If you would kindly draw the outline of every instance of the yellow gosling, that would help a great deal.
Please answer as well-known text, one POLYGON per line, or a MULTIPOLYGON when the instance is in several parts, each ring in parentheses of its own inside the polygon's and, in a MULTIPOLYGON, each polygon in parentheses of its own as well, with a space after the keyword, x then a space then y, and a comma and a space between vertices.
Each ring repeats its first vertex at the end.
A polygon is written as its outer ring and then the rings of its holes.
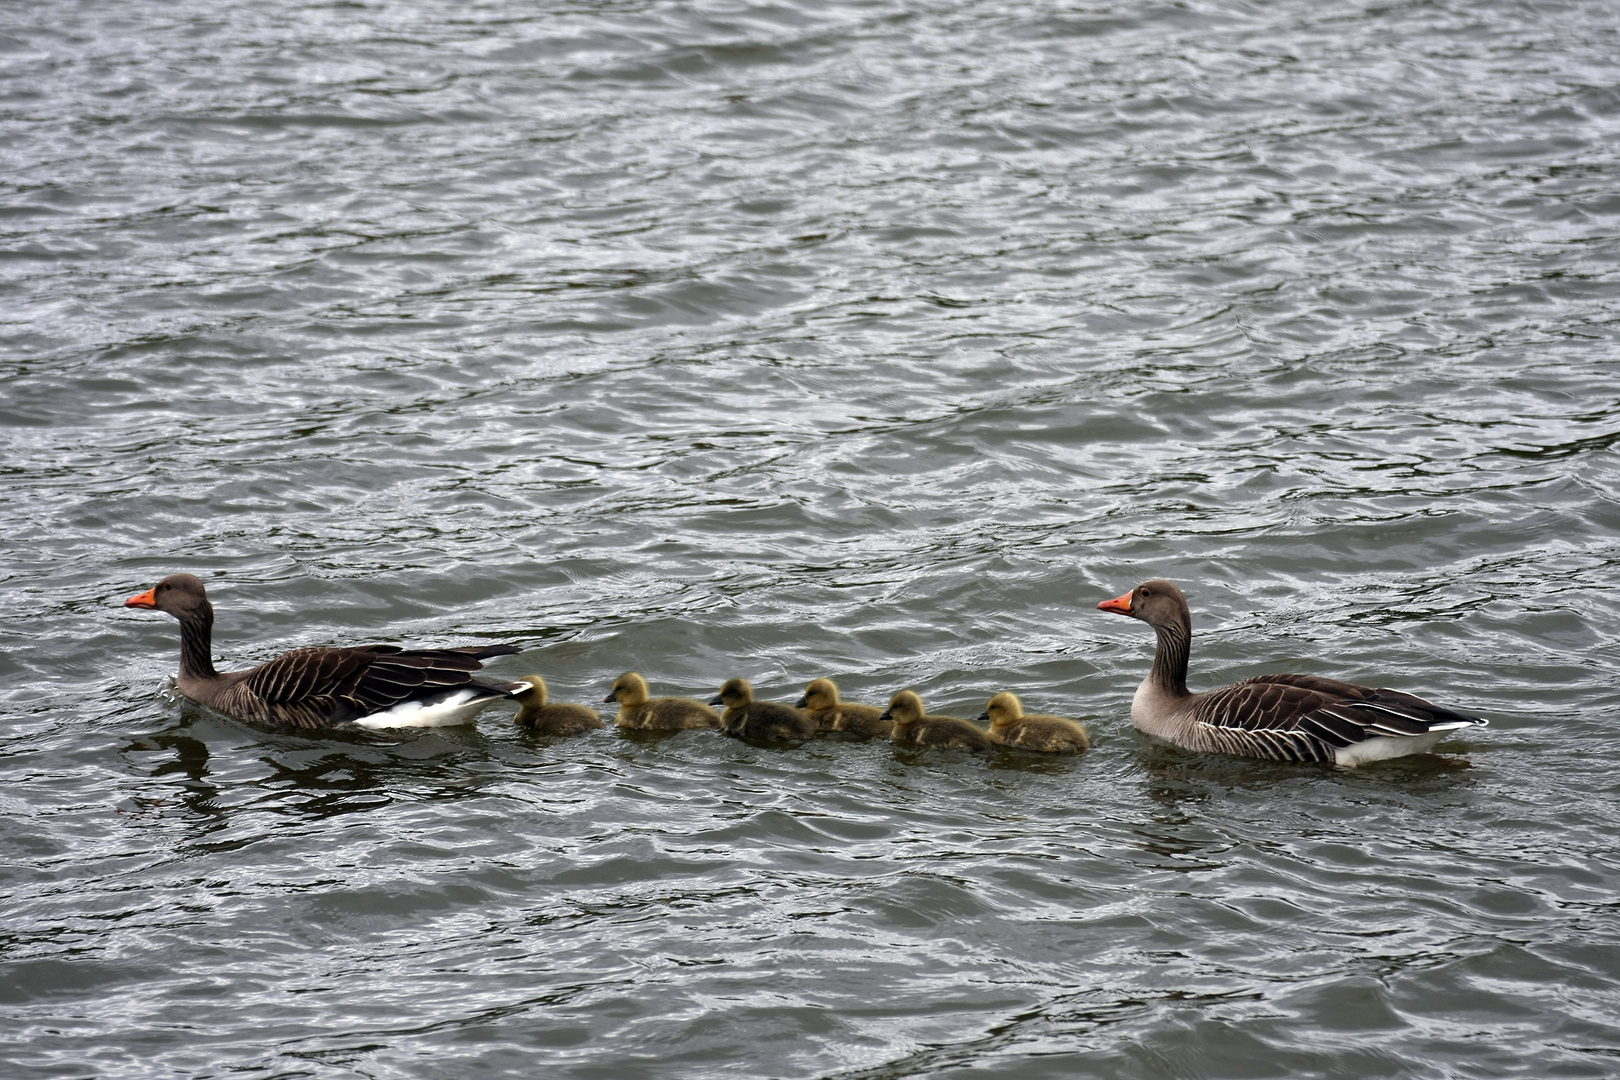
POLYGON ((1090 748, 1090 740, 1085 728, 1074 720, 1048 714, 1025 714, 1017 696, 1010 692, 999 692, 990 699, 986 711, 977 718, 989 722, 988 738, 993 742, 1009 747, 1044 753, 1061 754, 1078 754, 1090 748))
POLYGON ((626 672, 615 681, 612 692, 603 703, 617 702, 620 707, 614 722, 618 727, 636 730, 677 730, 718 727, 720 716, 703 703, 692 698, 650 698, 647 683, 637 672, 626 672))
POLYGON ((823 732, 836 731, 864 738, 890 738, 893 726, 892 721, 882 720, 883 708, 869 705, 841 702, 837 685, 829 678, 818 678, 808 684, 804 695, 797 703, 797 707, 804 710, 823 732))
POLYGON ((766 741, 797 741, 813 737, 818 729, 816 722, 798 708, 774 702, 754 701, 752 687, 745 679, 733 678, 725 683, 710 705, 724 704, 725 710, 721 718, 721 731, 741 738, 766 741))
POLYGON ((597 711, 584 705, 563 703, 549 704, 547 686, 542 676, 530 675, 521 680, 529 684, 528 689, 518 691, 515 695, 521 706, 514 721, 517 725, 533 730, 537 734, 558 736, 578 734, 588 730, 600 729, 606 726, 597 711))
POLYGON ((987 753, 993 745, 983 731, 965 719, 927 714, 922 701, 915 692, 907 690, 894 695, 881 719, 893 721, 891 740, 898 745, 922 748, 959 749, 987 753))

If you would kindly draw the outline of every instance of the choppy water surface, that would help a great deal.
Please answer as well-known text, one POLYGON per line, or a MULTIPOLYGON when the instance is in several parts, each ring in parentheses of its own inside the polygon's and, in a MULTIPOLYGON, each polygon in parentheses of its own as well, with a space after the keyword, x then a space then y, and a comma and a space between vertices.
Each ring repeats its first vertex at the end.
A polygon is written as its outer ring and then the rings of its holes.
POLYGON ((0 15, 0 604, 1 1071, 8 1077, 614 1077, 1587 1077, 1620 1071, 1620 749, 1620 477, 1616 326, 1620 280, 1620 15, 1610 3, 599 3, 162 3, 13 5, 0 15), (826 740, 784 752, 703 734, 537 740, 491 711, 474 730, 314 738, 241 726, 175 698, 176 625, 118 603, 176 569, 208 579, 223 666, 254 664, 296 644, 516 642, 496 674, 545 673, 560 700, 599 700, 619 671, 642 669, 660 691, 707 695, 734 674, 778 699, 829 673, 858 701, 914 686, 935 709, 975 715, 996 689, 1087 720, 1099 745, 1080 761, 974 757, 826 740), (1198 758, 1146 742, 1126 717, 1152 648, 1146 628, 1093 609, 1149 575, 1181 581, 1195 605, 1194 685, 1294 669, 1406 688, 1492 719, 1436 756, 1355 772, 1198 758))

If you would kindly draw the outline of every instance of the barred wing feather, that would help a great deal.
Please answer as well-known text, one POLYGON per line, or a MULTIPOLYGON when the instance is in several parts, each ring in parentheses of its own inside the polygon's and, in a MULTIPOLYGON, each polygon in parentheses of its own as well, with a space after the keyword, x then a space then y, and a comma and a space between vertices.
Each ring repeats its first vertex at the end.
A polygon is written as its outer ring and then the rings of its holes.
POLYGON ((468 685, 486 657, 517 652, 510 645, 434 650, 404 650, 394 645, 362 648, 311 648, 294 650, 251 671, 232 689, 233 707, 255 718, 303 727, 320 727, 351 721, 447 689, 468 685))
POLYGON ((1463 715, 1399 691, 1377 689, 1309 675, 1261 676, 1201 695, 1191 715, 1216 751, 1290 761, 1334 761, 1336 750, 1376 737, 1411 737, 1485 724, 1484 720, 1463 715))

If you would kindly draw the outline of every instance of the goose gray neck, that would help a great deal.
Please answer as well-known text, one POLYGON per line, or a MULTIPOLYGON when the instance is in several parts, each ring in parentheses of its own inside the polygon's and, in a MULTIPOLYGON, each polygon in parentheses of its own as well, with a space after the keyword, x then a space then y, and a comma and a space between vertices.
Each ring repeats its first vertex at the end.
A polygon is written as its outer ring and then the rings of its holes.
POLYGON ((180 617, 181 641, 180 676, 182 680, 200 680, 218 678, 211 657, 211 634, 214 618, 212 606, 205 601, 199 608, 180 617))
POLYGON ((1191 629, 1186 622, 1167 625, 1155 625, 1157 647, 1149 679, 1154 688, 1172 698, 1183 698, 1189 696, 1186 681, 1189 659, 1191 629))

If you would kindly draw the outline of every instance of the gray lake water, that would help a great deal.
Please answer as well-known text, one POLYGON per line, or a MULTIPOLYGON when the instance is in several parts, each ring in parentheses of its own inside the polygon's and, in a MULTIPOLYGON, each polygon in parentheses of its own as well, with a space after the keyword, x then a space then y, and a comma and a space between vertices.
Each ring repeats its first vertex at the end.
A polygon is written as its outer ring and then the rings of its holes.
POLYGON ((60 2, 0 10, 0 326, 0 1075, 6 1077, 1145 1077, 1605 1077, 1620 1074, 1620 380, 1620 9, 1610 2, 918 2, 60 2), (546 674, 558 700, 600 701, 619 672, 643 670, 657 692, 707 696, 736 674, 777 700, 828 674, 856 701, 915 687, 936 710, 974 716, 997 689, 1087 721, 1098 745, 1079 760, 921 752, 829 739, 781 751, 705 733, 536 739, 492 709, 472 729, 312 736, 243 726, 176 697, 177 625, 121 600, 182 569, 208 581, 221 667, 253 665, 297 645, 518 643, 494 675, 546 674), (1432 755, 1353 772, 1198 757, 1145 740, 1127 717, 1153 648, 1148 628, 1094 608, 1153 575, 1181 582, 1195 609, 1194 688, 1293 670, 1407 689, 1492 721, 1432 755))

